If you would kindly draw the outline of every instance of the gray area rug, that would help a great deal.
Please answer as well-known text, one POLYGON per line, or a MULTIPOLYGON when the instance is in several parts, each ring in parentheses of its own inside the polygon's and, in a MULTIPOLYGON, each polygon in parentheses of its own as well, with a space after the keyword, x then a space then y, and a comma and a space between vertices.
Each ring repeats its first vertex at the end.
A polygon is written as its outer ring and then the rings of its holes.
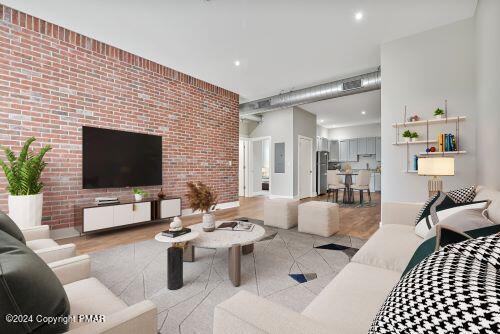
POLYGON ((167 244, 161 243, 151 240, 120 246, 91 254, 92 274, 129 305, 149 298, 158 306, 158 330, 162 333, 212 333, 213 310, 215 306, 242 290, 246 290, 297 311, 301 312, 326 285, 349 263, 350 259, 366 241, 348 236, 334 236, 327 238, 300 233, 296 229, 285 230, 266 227, 266 234, 262 241, 255 244, 254 252, 247 255, 241 255, 241 287, 234 287, 228 277, 227 250, 196 249, 196 261, 192 263, 184 263, 184 286, 178 290, 167 290, 167 244))

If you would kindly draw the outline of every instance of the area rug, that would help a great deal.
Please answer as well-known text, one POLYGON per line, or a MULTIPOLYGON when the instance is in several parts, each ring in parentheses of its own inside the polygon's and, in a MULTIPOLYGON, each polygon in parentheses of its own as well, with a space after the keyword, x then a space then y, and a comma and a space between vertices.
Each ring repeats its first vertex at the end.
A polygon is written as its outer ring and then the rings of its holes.
MULTIPOLYGON (((263 239, 255 244, 254 252, 247 255, 241 255, 241 287, 234 287, 228 277, 227 250, 195 249, 196 261, 192 263, 184 262, 184 286, 178 290, 167 290, 167 245, 151 240, 120 246, 91 254, 92 275, 98 279, 129 305, 148 299, 152 300, 158 307, 158 331, 162 333, 212 333, 213 310, 215 306, 243 289, 300 312, 312 301, 315 297, 349 262, 352 256, 366 241, 353 237, 336 235, 327 238, 300 233, 295 229, 289 230, 276 229, 265 226, 266 233, 263 239)), ((262 221, 253 221, 262 225, 262 221)))

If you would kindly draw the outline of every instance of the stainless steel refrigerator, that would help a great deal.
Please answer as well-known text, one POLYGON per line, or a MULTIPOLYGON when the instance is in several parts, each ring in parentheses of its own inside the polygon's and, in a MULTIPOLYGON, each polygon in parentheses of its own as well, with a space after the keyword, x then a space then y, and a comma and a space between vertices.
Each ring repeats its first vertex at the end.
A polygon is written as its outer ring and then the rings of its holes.
POLYGON ((317 151, 316 163, 317 167, 316 175, 317 185, 316 187, 318 195, 326 194, 328 185, 327 182, 327 174, 328 168, 329 152, 327 151, 317 151))

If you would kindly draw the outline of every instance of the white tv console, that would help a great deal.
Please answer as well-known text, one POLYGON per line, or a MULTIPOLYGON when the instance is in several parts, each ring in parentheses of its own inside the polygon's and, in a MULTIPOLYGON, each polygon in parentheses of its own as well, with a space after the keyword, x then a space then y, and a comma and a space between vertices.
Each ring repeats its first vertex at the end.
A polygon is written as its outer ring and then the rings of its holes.
POLYGON ((155 222, 175 217, 181 215, 181 198, 177 197, 168 197, 163 199, 145 199, 141 201, 122 201, 118 203, 106 204, 100 205, 94 204, 83 206, 76 208, 77 226, 81 226, 81 233, 89 233, 119 228, 141 224, 155 222))

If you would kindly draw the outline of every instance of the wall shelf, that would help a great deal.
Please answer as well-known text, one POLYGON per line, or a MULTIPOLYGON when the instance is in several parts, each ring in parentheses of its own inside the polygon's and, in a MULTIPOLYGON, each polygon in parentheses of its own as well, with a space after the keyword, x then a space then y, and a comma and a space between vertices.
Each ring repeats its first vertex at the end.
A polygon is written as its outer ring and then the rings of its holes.
POLYGON ((468 152, 464 151, 449 151, 439 152, 435 151, 437 152, 418 152, 419 156, 431 156, 448 155, 452 155, 465 154, 468 152))
POLYGON ((400 123, 394 123, 393 122, 392 127, 396 128, 399 127, 422 126, 435 124, 452 123, 457 121, 462 121, 466 120, 466 116, 459 116, 457 117, 451 117, 439 119, 419 120, 419 121, 400 123))
POLYGON ((407 145, 426 144, 432 144, 437 143, 437 140, 419 140, 421 141, 405 142, 397 142, 391 144, 393 145, 407 145))

